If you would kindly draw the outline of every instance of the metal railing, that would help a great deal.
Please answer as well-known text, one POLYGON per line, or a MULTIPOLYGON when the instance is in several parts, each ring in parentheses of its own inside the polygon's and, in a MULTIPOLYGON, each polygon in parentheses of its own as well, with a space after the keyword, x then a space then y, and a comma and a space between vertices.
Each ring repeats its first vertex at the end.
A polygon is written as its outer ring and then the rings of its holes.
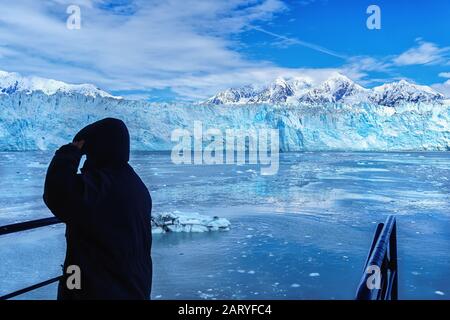
MULTIPOLYGON (((54 217, 49 217, 51 218, 46 218, 18 223, 2 226, 0 226, 0 236, 13 233, 34 229, 51 225, 57 224, 62 222, 58 218, 54 217)), ((0 296, 0 300, 5 300, 9 299, 50 284, 58 281, 62 276, 58 276, 33 285, 27 287, 7 294, 2 296, 0 296)))
POLYGON ((377 226, 370 250, 364 268, 364 273, 357 290, 356 299, 359 300, 398 300, 398 273, 397 250, 397 241, 396 218, 392 215, 387 218, 386 223, 381 223, 377 226))

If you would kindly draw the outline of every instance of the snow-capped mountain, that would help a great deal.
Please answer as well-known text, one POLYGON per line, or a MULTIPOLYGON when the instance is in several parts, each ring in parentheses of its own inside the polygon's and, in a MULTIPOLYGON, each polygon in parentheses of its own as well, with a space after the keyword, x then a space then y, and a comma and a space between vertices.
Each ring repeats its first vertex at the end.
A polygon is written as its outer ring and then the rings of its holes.
POLYGON ((404 80, 379 86, 372 89, 367 89, 357 84, 345 76, 338 73, 336 73, 325 81, 316 85, 313 84, 311 80, 300 78, 296 78, 288 79, 278 78, 272 83, 259 89, 254 86, 248 86, 241 88, 236 88, 223 91, 207 100, 206 103, 219 104, 305 104, 313 105, 328 103, 344 103, 342 104, 372 103, 392 107, 401 103, 433 102, 443 100, 443 95, 426 86, 422 86, 410 83, 404 80))
POLYGON ((329 78, 318 86, 314 87, 303 94, 300 94, 297 100, 299 102, 310 104, 343 102, 347 103, 366 102, 370 94, 370 91, 362 87, 343 75, 337 74, 329 78))
POLYGON ((417 103, 422 102, 431 102, 440 100, 444 99, 444 96, 427 86, 418 85, 410 83, 405 80, 401 80, 393 83, 386 84, 373 88, 372 93, 373 101, 381 105, 393 106, 401 102, 417 103))
POLYGON ((206 101, 205 103, 218 105, 223 104, 248 104, 271 103, 275 104, 280 103, 285 103, 291 101, 295 96, 297 94, 310 88, 312 84, 310 80, 301 78, 296 78, 288 80, 281 77, 279 77, 272 83, 267 86, 248 85, 240 88, 231 88, 224 91, 220 92, 206 101))
POLYGON ((251 99, 257 95, 258 90, 256 87, 250 86, 245 86, 241 88, 235 89, 231 88, 221 92, 216 95, 208 100, 208 103, 219 105, 219 104, 236 103, 252 103, 251 99))
POLYGON ((292 85, 286 81, 282 78, 277 78, 275 82, 264 88, 260 91, 255 99, 250 100, 256 103, 276 103, 285 102, 296 93, 292 85))
POLYGON ((17 73, 0 71, 0 94, 11 94, 17 92, 24 92, 28 94, 38 91, 40 91, 47 95, 52 95, 58 92, 68 94, 72 94, 76 93, 92 97, 98 97, 121 98, 119 97, 115 97, 91 84, 70 84, 60 81, 38 77, 24 77, 17 73))

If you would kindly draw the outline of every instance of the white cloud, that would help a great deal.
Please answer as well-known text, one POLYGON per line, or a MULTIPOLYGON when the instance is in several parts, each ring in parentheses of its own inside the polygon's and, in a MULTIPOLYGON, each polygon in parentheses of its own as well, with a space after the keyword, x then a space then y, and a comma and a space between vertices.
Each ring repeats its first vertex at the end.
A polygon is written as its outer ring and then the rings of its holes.
MULTIPOLYGON (((348 58, 345 65, 341 68, 358 76, 361 84, 366 84, 381 83, 389 81, 396 81, 400 79, 406 79, 399 71, 399 66, 413 65, 442 64, 444 65, 450 63, 447 55, 450 51, 450 47, 439 48, 437 45, 429 42, 425 42, 421 39, 416 39, 419 45, 411 48, 398 55, 389 55, 375 58, 368 56, 353 56, 348 58), (374 79, 376 78, 365 79, 370 72, 383 73, 386 77, 383 79, 374 79)), ((443 72, 438 75, 444 77, 450 77, 450 72, 443 72)))
POLYGON ((386 58, 382 59, 376 59, 372 57, 364 56, 355 56, 347 59, 346 64, 341 68, 348 74, 352 74, 354 78, 361 79, 361 84, 371 84, 374 82, 373 79, 368 80, 364 80, 368 75, 369 72, 376 72, 391 73, 391 64, 386 58))
POLYGON ((292 78, 295 77, 305 77, 316 83, 326 80, 331 75, 337 72, 343 73, 355 80, 359 77, 345 70, 336 68, 323 68, 319 69, 311 68, 301 68, 291 69, 267 65, 263 67, 250 67, 237 70, 232 70, 218 74, 213 73, 200 77, 195 77, 183 79, 184 82, 175 91, 183 96, 193 97, 196 99, 201 99, 205 98, 205 92, 209 92, 206 96, 210 96, 226 88, 243 86, 250 84, 260 85, 267 84, 274 81, 278 77, 292 78))
MULTIPOLYGON (((427 64, 442 61, 449 48, 440 48, 432 43, 419 40, 418 45, 395 57, 351 57, 317 45, 271 32, 266 26, 277 15, 288 10, 281 0, 211 0, 207 1, 189 0, 137 0, 121 1, 111 9, 104 0, 50 0, 46 1, 16 0, 3 6, 0 18, 0 69, 61 80, 72 83, 93 83, 108 91, 130 92, 130 96, 141 97, 153 90, 171 90, 184 99, 203 99, 231 86, 238 86, 251 83, 260 84, 269 82, 278 76, 306 76, 320 80, 338 70, 352 79, 363 83, 369 73, 374 72, 392 73, 392 66, 416 63, 427 64), (297 68, 281 68, 270 62, 250 60, 240 52, 239 35, 249 30, 257 30, 272 36, 278 41, 288 44, 302 45, 316 51, 343 59, 344 65, 340 68, 319 69, 297 68), (81 7, 81 30, 70 30, 66 29, 67 5, 76 4, 81 7)), ((391 73, 391 78, 399 76, 391 73)))
POLYGON ((326 48, 313 43, 307 42, 296 38, 292 38, 272 32, 271 32, 259 27, 251 27, 251 29, 261 32, 268 35, 272 36, 278 40, 277 45, 282 47, 286 47, 292 45, 299 45, 316 51, 322 53, 339 58, 344 59, 349 58, 345 55, 326 48))
POLYGON ((431 85, 432 88, 441 93, 445 96, 450 99, 450 79, 443 83, 439 83, 431 85))
POLYGON ((415 47, 409 49, 393 59, 393 63, 398 66, 414 65, 433 64, 448 62, 448 57, 446 56, 450 49, 447 47, 443 48, 439 48, 436 44, 429 42, 425 42, 421 40, 418 40, 418 45, 415 47))
POLYGON ((246 30, 248 26, 270 21, 274 15, 285 10, 284 4, 278 0, 254 0, 208 1, 184 0, 152 1, 136 0, 126 4, 133 7, 133 15, 117 14, 118 10, 105 10, 103 1, 97 0, 61 0, 45 1, 17 0, 2 7, 0 18, 0 69, 58 79, 69 82, 90 82, 109 90, 142 90, 171 88, 174 92, 187 94, 196 91, 199 95, 204 88, 203 97, 215 92, 219 86, 242 71, 260 68, 270 71, 274 66, 267 62, 253 62, 247 59, 235 49, 239 44, 233 40, 234 36, 246 30), (67 17, 66 10, 68 4, 79 4, 81 8, 81 30, 67 30, 65 21, 67 17), (224 79, 218 80, 222 74, 224 79))

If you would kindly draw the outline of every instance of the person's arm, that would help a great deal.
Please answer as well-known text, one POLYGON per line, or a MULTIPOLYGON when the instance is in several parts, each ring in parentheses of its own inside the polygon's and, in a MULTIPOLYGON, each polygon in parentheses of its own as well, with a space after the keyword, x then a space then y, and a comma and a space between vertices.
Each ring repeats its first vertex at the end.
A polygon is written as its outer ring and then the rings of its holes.
POLYGON ((74 222, 78 218, 77 215, 83 214, 80 211, 83 201, 84 184, 81 175, 77 175, 78 167, 82 156, 80 143, 72 143, 63 146, 57 150, 50 164, 46 175, 43 199, 45 203, 54 215, 66 223, 74 222))

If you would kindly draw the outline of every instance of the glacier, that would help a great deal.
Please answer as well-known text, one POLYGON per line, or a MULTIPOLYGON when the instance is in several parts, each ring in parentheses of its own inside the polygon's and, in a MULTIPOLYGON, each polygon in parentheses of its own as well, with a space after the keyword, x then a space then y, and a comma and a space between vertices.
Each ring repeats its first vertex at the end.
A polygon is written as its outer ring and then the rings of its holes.
POLYGON ((233 129, 249 130, 263 128, 280 130, 280 151, 391 151, 450 150, 450 101, 423 86, 413 85, 403 81, 369 90, 348 82, 347 78, 335 77, 313 88, 309 83, 296 85, 303 94, 295 95, 296 86, 276 92, 263 90, 263 96, 269 96, 269 100, 260 99, 253 103, 249 97, 256 92, 246 88, 246 100, 239 103, 222 102, 190 103, 154 103, 124 99, 112 96, 92 86, 70 87, 62 85, 63 90, 58 89, 48 92, 40 79, 40 88, 34 89, 28 86, 26 90, 10 89, 16 82, 11 80, 5 85, 1 80, 0 109, 0 151, 53 150, 63 144, 70 142, 77 131, 89 123, 105 117, 116 117, 121 119, 129 126, 132 150, 155 151, 169 151, 177 143, 170 140, 173 129, 184 128, 192 132, 194 121, 201 121, 204 128, 233 129), (290 94, 290 100, 282 95, 290 94), (292 93, 298 99, 293 102, 292 93), (86 92, 86 88, 94 90, 86 92))

